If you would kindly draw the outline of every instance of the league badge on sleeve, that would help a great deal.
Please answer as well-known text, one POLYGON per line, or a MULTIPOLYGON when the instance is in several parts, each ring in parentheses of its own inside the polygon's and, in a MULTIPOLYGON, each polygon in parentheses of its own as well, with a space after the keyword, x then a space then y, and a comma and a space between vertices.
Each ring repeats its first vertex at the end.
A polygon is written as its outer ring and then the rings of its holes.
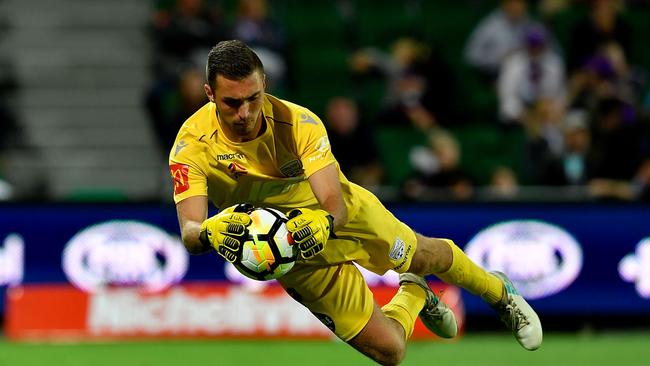
POLYGON ((184 164, 177 163, 173 164, 170 164, 170 172, 173 179, 174 187, 174 194, 177 195, 182 193, 186 191, 190 188, 188 177, 189 171, 189 166, 184 164))

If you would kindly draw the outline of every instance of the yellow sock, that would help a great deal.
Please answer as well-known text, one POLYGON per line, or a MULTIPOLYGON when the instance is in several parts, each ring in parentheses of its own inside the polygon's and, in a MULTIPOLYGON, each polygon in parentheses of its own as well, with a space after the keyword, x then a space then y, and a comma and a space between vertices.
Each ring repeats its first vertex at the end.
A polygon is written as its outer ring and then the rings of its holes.
POLYGON ((444 239, 452 249, 452 265, 447 271, 434 274, 447 283, 459 286, 482 298, 491 305, 495 304, 501 300, 503 293, 503 284, 497 277, 489 273, 471 261, 464 252, 451 241, 444 239))
POLYGON ((403 283, 396 295, 392 298, 390 302, 382 307, 382 311, 387 317, 395 320, 404 327, 405 337, 407 340, 412 334, 415 322, 426 301, 426 293, 421 287, 413 283, 403 283))

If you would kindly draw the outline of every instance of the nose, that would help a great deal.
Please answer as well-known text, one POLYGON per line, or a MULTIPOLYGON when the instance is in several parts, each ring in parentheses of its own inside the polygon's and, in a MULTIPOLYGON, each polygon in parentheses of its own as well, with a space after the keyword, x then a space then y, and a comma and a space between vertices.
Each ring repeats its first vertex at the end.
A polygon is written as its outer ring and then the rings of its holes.
POLYGON ((250 110, 250 106, 248 102, 243 102, 239 108, 238 111, 238 115, 241 120, 244 120, 248 118, 249 116, 250 110))

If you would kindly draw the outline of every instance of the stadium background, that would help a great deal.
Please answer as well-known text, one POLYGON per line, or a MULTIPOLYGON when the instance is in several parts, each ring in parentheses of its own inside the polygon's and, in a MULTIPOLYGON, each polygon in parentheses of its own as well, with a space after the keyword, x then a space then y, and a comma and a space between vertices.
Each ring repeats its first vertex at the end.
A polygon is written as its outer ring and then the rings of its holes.
MULTIPOLYGON (((269 1, 270 16, 281 24, 286 36, 287 76, 276 90, 278 95, 308 107, 325 119, 328 101, 337 95, 356 100, 365 124, 380 115, 386 82, 379 74, 357 75, 350 70, 350 56, 368 45, 385 51, 398 37, 411 36, 428 44, 453 76, 452 105, 456 121, 444 126, 459 142, 461 149, 460 167, 473 183, 475 195, 460 198, 432 188, 415 197, 402 194, 405 181, 415 173, 409 162, 412 146, 427 144, 427 133, 410 125, 372 127, 372 133, 384 172, 380 184, 371 186, 398 216, 425 234, 451 236, 461 244, 472 240, 479 232, 495 224, 524 219, 551 223, 571 234, 581 246, 583 266, 577 280, 532 304, 539 308, 547 333, 544 347, 533 355, 522 352, 486 307, 465 294, 463 298, 466 313, 465 334, 460 341, 449 344, 422 340, 412 343, 405 364, 415 365, 433 361, 453 365, 584 364, 603 365, 615 362, 625 365, 645 365, 650 355, 647 347, 650 307, 647 287, 649 259, 641 240, 650 236, 650 206, 627 196, 595 196, 588 186, 540 186, 527 175, 528 164, 522 157, 528 140, 524 129, 503 127, 498 117, 498 98, 493 88, 464 62, 463 49, 474 26, 499 4, 489 1, 275 1, 269 1), (488 195, 493 171, 506 165, 519 179, 515 195, 488 195), (625 257, 636 260, 639 276, 624 277, 619 267, 625 257)), ((62 254, 74 235, 95 224, 115 220, 135 220, 153 225, 173 235, 177 232, 165 165, 166 153, 148 107, 157 86, 168 86, 155 36, 156 23, 174 7, 174 1, 87 1, 1 0, 0 5, 0 54, 2 98, 1 194, 7 202, 0 205, 0 293, 37 284, 66 284, 71 278, 62 269, 62 254), (16 281, 13 247, 14 234, 20 235, 23 271, 16 281)), ((228 364, 303 364, 307 358, 314 364, 370 364, 339 342, 324 340, 231 340, 222 338, 194 340, 124 340, 76 342, 64 337, 33 342, 0 341, 0 365, 79 364, 169 365, 181 362, 228 364)), ((643 1, 628 1, 622 14, 634 33, 629 62, 642 71, 650 67, 650 50, 644 46, 649 32, 650 7, 643 1)), ((588 13, 586 2, 569 2, 552 17, 552 31, 564 50, 569 45, 571 27, 588 13)), ((184 281, 225 281, 222 264, 216 257, 192 258, 184 281)), ((224 25, 236 21, 236 1, 214 1, 224 25)), ((642 134, 648 137, 646 84, 637 105, 642 134)), ((540 18, 543 1, 530 2, 531 15, 540 18)), ((172 106, 179 101, 167 88, 162 100, 172 106)), ((568 259, 557 251, 551 255, 561 264, 568 259)))

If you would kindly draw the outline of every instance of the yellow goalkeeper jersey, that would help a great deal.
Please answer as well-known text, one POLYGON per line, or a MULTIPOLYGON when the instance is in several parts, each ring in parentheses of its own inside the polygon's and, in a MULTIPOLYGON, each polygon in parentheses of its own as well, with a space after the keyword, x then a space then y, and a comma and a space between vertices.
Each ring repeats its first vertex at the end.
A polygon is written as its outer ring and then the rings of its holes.
MULTIPOLYGON (((223 132, 217 117, 216 108, 213 103, 208 103, 185 121, 178 134, 169 156, 170 171, 174 182, 174 199, 176 203, 193 196, 206 196, 220 209, 244 202, 248 202, 256 206, 274 207, 285 212, 291 208, 317 207, 318 203, 306 179, 313 173, 331 164, 338 165, 331 151, 327 133, 320 119, 308 109, 266 94, 262 111, 266 127, 262 135, 251 141, 243 142, 230 141, 223 132)), ((344 199, 349 211, 354 210, 352 186, 338 168, 344 199)))

